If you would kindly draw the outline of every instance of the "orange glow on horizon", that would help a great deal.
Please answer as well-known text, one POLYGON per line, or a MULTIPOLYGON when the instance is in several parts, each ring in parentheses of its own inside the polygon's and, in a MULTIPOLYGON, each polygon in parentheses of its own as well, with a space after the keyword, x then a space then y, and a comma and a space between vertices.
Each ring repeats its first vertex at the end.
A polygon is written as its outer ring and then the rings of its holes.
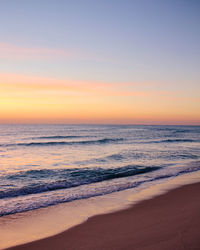
POLYGON ((179 96, 175 93, 171 93, 163 91, 153 90, 146 90, 135 84, 130 90, 130 83, 111 83, 97 82, 73 81, 40 77, 18 75, 0 74, 0 123, 99 123, 158 124, 200 124, 199 104, 199 100, 179 96))

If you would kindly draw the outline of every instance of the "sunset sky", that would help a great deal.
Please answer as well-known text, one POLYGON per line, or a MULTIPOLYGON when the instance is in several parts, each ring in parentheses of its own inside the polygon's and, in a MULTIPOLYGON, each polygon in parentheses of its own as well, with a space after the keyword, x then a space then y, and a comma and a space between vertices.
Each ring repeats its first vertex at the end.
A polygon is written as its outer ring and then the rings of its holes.
POLYGON ((164 1, 158 0, 103 0, 99 1, 75 0, 0 0, 0 123, 97 123, 142 124, 200 124, 200 1, 194 0, 168 0, 164 1))

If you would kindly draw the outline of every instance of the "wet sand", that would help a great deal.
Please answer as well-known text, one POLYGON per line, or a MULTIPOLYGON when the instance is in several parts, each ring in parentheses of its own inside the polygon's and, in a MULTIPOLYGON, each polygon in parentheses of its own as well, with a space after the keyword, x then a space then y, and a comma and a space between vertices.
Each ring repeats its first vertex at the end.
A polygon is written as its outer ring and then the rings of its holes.
POLYGON ((200 249, 200 183, 195 183, 181 187, 149 200, 143 201, 130 208, 109 214, 94 216, 87 221, 64 232, 57 235, 15 247, 9 248, 14 250, 43 250, 47 249, 58 250, 77 250, 81 249, 88 250, 101 250, 105 249, 109 250, 126 249, 163 250, 196 249, 200 249))

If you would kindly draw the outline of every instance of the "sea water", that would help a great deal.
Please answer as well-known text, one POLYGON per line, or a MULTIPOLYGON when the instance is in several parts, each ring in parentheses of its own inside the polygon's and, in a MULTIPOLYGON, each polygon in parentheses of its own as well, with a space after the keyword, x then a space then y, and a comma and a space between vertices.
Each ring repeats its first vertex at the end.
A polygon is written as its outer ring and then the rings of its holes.
POLYGON ((18 213, 62 203, 94 197, 129 189, 137 189, 141 186, 151 187, 158 182, 163 182, 171 178, 200 170, 200 126, 166 126, 120 125, 0 125, 0 216, 18 213))

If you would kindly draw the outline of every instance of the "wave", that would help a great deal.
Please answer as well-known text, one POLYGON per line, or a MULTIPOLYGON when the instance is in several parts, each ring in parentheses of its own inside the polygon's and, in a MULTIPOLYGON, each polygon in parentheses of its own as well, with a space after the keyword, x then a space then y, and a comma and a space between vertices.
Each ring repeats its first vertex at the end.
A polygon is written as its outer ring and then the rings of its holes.
POLYGON ((147 167, 131 165, 128 165, 123 167, 107 169, 99 168, 91 169, 87 168, 83 169, 68 169, 50 170, 46 169, 42 170, 33 170, 22 172, 15 174, 7 176, 6 179, 18 181, 20 182, 20 180, 27 181, 28 183, 27 185, 19 188, 10 188, 6 190, 0 192, 0 199, 10 197, 22 196, 26 195, 40 193, 60 189, 65 189, 98 182, 106 181, 118 178, 127 177, 141 174, 154 171, 159 169, 162 167, 147 167), (53 177, 54 181, 49 182, 53 177))
POLYGON ((150 143, 168 143, 183 142, 199 142, 199 140, 187 139, 165 139, 167 140, 153 141, 147 142, 150 143))
MULTIPOLYGON (((120 161, 120 162, 125 159, 134 159, 132 160, 138 159, 142 157, 145 157, 147 154, 144 155, 144 153, 134 152, 123 152, 121 153, 108 155, 104 157, 97 158, 89 160, 88 160, 84 163, 96 163, 94 162, 98 163, 107 162, 120 161)), ((80 161, 76 162, 78 164, 83 163, 85 162, 81 162, 80 161)))
POLYGON ((174 134, 179 133, 193 133, 197 131, 195 130, 183 129, 179 129, 177 130, 176 130, 173 132, 174 134))
POLYGON ((70 139, 81 138, 96 137, 94 136, 79 136, 73 135, 69 135, 67 136, 48 136, 34 137, 30 138, 33 139, 70 139))
POLYGON ((156 126, 149 126, 151 127, 146 126, 146 129, 153 131, 161 131, 170 133, 174 134, 179 133, 200 133, 200 126, 172 126, 158 125, 160 126, 154 125, 156 126))
POLYGON ((22 196, 17 197, 3 200, 4 202, 1 207, 0 213, 0 217, 6 215, 18 213, 27 211, 39 208, 46 207, 57 204, 66 202, 70 202, 76 200, 85 199, 93 197, 100 196, 111 193, 121 191, 128 189, 140 187, 143 183, 147 187, 153 183, 158 183, 162 180, 188 173, 200 170, 200 166, 195 164, 196 165, 190 167, 186 166, 184 167, 172 168, 166 173, 165 168, 161 168, 161 169, 151 174, 146 175, 145 178, 141 177, 141 178, 125 180, 125 181, 115 183, 111 182, 105 185, 101 185, 93 183, 90 189, 83 187, 85 186, 78 187, 74 187, 71 193, 68 189, 56 190, 49 193, 51 194, 41 193, 37 193, 26 197, 22 196))
POLYGON ((57 141, 39 142, 22 143, 10 144, 0 144, 0 146, 7 146, 5 147, 12 146, 44 146, 48 146, 65 145, 87 145, 100 144, 113 143, 118 142, 123 140, 123 138, 114 138, 116 139, 108 138, 103 138, 105 139, 93 140, 75 141, 57 141))

